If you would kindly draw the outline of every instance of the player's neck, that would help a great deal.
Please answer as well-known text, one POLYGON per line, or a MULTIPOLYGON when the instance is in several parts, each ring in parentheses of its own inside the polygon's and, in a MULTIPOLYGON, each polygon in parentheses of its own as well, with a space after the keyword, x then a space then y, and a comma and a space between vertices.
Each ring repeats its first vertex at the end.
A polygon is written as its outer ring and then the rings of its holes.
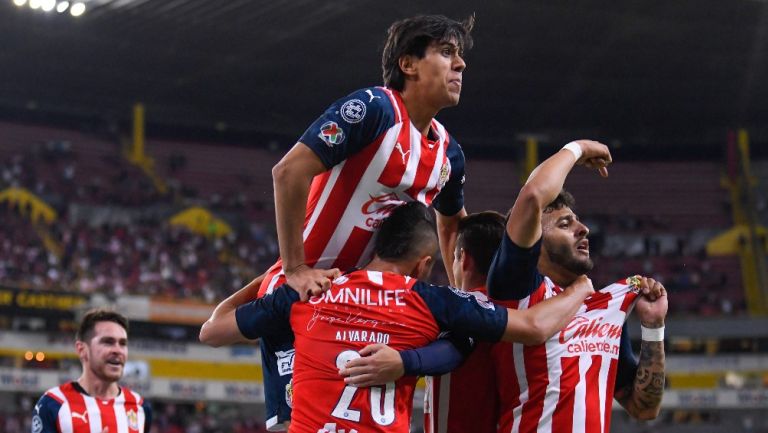
POLYGON ((487 276, 480 274, 468 272, 464 272, 462 276, 462 280, 461 289, 465 291, 473 291, 481 287, 485 287, 487 276))
POLYGON ((108 382, 95 377, 95 375, 84 372, 77 381, 79 384, 90 396, 101 399, 111 399, 116 397, 119 393, 119 385, 115 382, 108 382))
POLYGON ((573 283, 579 276, 568 270, 545 259, 543 255, 539 259, 538 267, 541 274, 547 277, 559 287, 564 288, 573 283))
POLYGON ((408 86, 401 92, 401 96, 411 122, 423 136, 428 137, 431 124, 439 109, 434 107, 425 100, 424 96, 420 94, 417 87, 413 86, 408 86))

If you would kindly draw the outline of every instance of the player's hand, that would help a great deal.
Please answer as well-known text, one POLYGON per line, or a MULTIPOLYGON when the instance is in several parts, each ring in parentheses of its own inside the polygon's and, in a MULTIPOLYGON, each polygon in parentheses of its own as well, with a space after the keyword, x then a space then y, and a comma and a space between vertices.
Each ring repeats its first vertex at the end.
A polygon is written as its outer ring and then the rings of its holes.
POLYGON ((109 429, 110 428, 106 427, 100 432, 103 433, 109 433, 109 429))
POLYGON ((577 293, 581 294, 585 298, 595 293, 595 291, 591 280, 585 275, 580 275, 577 279, 572 282, 566 289, 570 289, 577 293))
POLYGON ((638 300, 634 309, 643 326, 647 328, 658 328, 664 326, 666 316, 668 308, 668 302, 667 293, 663 285, 654 279, 642 277, 640 287, 642 295, 638 300))
POLYGON ((312 296, 319 296, 330 288, 332 281, 341 275, 340 270, 335 268, 329 270, 312 268, 305 264, 302 264, 290 270, 285 270, 286 279, 286 283, 299 294, 301 301, 306 301, 312 296))
POLYGON ((366 387, 380 385, 397 380, 404 375, 404 368, 401 356, 398 351, 384 344, 373 344, 365 347, 359 352, 361 356, 348 362, 345 367, 339 370, 340 376, 345 376, 344 380, 346 384, 359 387, 366 387))
POLYGON ((606 177, 608 176, 607 166, 612 163, 612 158, 609 150, 607 146, 599 142, 591 140, 575 140, 580 146, 582 151, 582 155, 576 163, 578 165, 583 165, 589 168, 596 169, 598 170, 601 176, 606 177))

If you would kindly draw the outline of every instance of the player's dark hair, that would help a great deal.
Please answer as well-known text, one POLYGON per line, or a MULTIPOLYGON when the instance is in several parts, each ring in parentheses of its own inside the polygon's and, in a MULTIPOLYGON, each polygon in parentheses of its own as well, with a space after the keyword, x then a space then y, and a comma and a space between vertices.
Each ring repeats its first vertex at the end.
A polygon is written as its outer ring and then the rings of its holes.
POLYGON ((558 196, 543 209, 544 213, 547 213, 567 207, 573 209, 575 203, 575 199, 569 192, 564 189, 562 189, 558 196))
POLYGON ((393 210, 391 214, 383 221, 377 233, 374 245, 374 252, 379 258, 390 261, 404 261, 411 260, 421 257, 425 252, 429 254, 433 253, 437 245, 437 235, 435 230, 434 215, 424 204, 414 201, 402 205, 393 210))
POLYGON ((457 248, 463 249, 466 254, 472 257, 476 270, 484 275, 487 275, 495 253, 501 242, 505 229, 505 217, 500 213, 493 211, 486 211, 468 215, 460 220, 458 226, 458 232, 456 244, 457 248))
POLYGON ((399 59, 406 55, 414 55, 419 58, 423 58, 429 45, 434 42, 455 42, 458 46, 460 55, 472 48, 473 42, 471 35, 475 22, 475 18, 472 14, 463 21, 459 22, 441 15, 422 15, 394 22, 389 28, 382 55, 383 85, 398 91, 403 91, 405 84, 405 77, 399 66, 399 59))
POLYGON ((76 339, 79 341, 88 342, 93 336, 95 332, 95 327, 97 323, 107 321, 116 323, 122 327, 128 332, 129 326, 128 319, 122 315, 114 311, 105 309, 94 309, 87 312, 83 317, 76 335, 76 339))

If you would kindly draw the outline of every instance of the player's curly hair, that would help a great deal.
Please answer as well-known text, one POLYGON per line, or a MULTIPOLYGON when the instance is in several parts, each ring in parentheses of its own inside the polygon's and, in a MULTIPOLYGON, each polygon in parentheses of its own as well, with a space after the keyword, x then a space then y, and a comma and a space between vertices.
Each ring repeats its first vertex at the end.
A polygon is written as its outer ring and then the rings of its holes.
POLYGON ((390 261, 406 261, 421 257, 425 254, 433 254, 437 247, 437 236, 435 228, 434 214, 422 203, 414 201, 397 207, 382 223, 377 233, 374 245, 374 253, 380 258, 390 261))
POLYGON ((88 342, 93 336, 95 332, 95 327, 98 322, 103 322, 107 321, 116 323, 122 327, 128 332, 129 325, 128 320, 126 317, 114 311, 106 309, 94 309, 87 312, 83 317, 76 335, 77 342, 78 341, 88 342))
POLYGON ((564 189, 562 189, 556 198, 546 206, 542 212, 547 213, 567 207, 573 209, 575 205, 575 200, 571 193, 564 189))
POLYGON ((405 84, 405 77, 399 66, 399 61, 402 56, 409 55, 415 55, 419 58, 423 58, 429 45, 433 42, 445 42, 452 41, 456 43, 460 53, 470 50, 473 44, 471 33, 475 23, 474 13, 463 21, 459 22, 441 15, 422 15, 398 21, 392 24, 388 31, 382 55, 383 85, 398 91, 403 91, 405 84))

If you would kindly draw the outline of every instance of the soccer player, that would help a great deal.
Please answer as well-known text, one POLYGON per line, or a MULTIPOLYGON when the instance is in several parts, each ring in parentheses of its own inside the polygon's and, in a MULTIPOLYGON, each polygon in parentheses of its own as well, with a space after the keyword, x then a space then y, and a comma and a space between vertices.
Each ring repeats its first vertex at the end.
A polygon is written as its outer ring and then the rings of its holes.
POLYGON ((437 339, 441 331, 461 329, 478 338, 493 341, 503 339, 535 344, 543 341, 567 323, 575 310, 593 292, 589 278, 581 277, 558 296, 525 311, 508 311, 472 294, 448 287, 431 286, 414 278, 428 276, 439 243, 432 224, 434 216, 422 203, 412 202, 396 208, 382 224, 374 245, 374 258, 365 269, 354 271, 335 280, 328 291, 305 302, 299 302, 299 295, 287 286, 282 286, 270 294, 204 324, 200 336, 204 343, 215 346, 266 336, 284 338, 291 333, 295 335, 296 352, 293 381, 294 405, 290 431, 302 433, 333 432, 408 432, 416 377, 407 376, 381 387, 362 388, 346 385, 337 372, 348 360, 360 357, 358 350, 372 342, 387 344, 398 350, 419 347, 437 339))
MULTIPOLYGON (((514 373, 506 369, 499 370, 503 411, 500 425, 503 431, 517 433, 544 431, 593 432, 609 432, 612 401, 614 396, 630 415, 639 419, 652 419, 658 415, 664 386, 664 365, 663 332, 667 306, 666 292, 661 284, 653 280, 635 276, 609 285, 588 298, 571 321, 545 343, 501 345, 497 354, 499 365, 514 365, 514 373), (639 366, 632 353, 624 322, 633 307, 642 324, 642 338, 639 366), (652 287, 653 294, 641 296, 637 291, 638 286, 652 287)), ((566 177, 575 164, 598 168, 605 177, 611 158, 608 148, 597 142, 581 140, 569 144, 538 166, 521 190, 509 215, 505 235, 489 272, 488 287, 490 296, 522 311, 559 295, 563 288, 585 275, 594 266, 589 253, 588 229, 573 212, 574 198, 562 190, 566 177)))
MULTIPOLYGON (((499 417, 499 403, 494 359, 492 355, 493 342, 478 342, 459 368, 441 375, 427 376, 424 409, 424 433, 496 433, 499 417), (469 395, 482 398, 465 398, 469 395)), ((459 222, 453 267, 454 279, 463 291, 487 294, 485 287, 488 270, 505 230, 505 217, 496 212, 486 211, 464 217, 459 222)), ((418 375, 410 367, 413 350, 398 352, 385 345, 377 344, 368 346, 361 351, 361 357, 349 362, 341 372, 347 384, 358 386, 371 386, 400 378, 403 374, 418 375)))
POLYGON ((83 370, 78 380, 47 390, 35 406, 32 421, 32 433, 146 433, 150 432, 151 412, 148 404, 138 393, 118 384, 123 372, 128 353, 127 341, 128 321, 124 316, 110 310, 96 309, 85 314, 77 333, 75 345, 83 370))
MULTIPOLYGON (((384 87, 371 87, 358 90, 332 104, 305 132, 296 144, 273 169, 276 216, 280 258, 269 270, 232 297, 223 311, 255 298, 255 287, 259 287, 257 296, 263 296, 286 281, 306 299, 307 293, 320 294, 342 270, 365 265, 371 258, 373 234, 386 216, 398 205, 415 199, 437 209, 444 263, 449 271, 457 221, 465 213, 463 205, 464 156, 458 143, 434 117, 441 109, 458 104, 462 86, 462 73, 466 65, 462 56, 472 45, 473 16, 462 22, 431 14, 397 21, 389 28, 382 56, 384 87)), ((291 343, 260 339, 266 398, 268 430, 280 430, 290 418, 290 407, 286 389, 290 387, 292 350, 291 343)))

